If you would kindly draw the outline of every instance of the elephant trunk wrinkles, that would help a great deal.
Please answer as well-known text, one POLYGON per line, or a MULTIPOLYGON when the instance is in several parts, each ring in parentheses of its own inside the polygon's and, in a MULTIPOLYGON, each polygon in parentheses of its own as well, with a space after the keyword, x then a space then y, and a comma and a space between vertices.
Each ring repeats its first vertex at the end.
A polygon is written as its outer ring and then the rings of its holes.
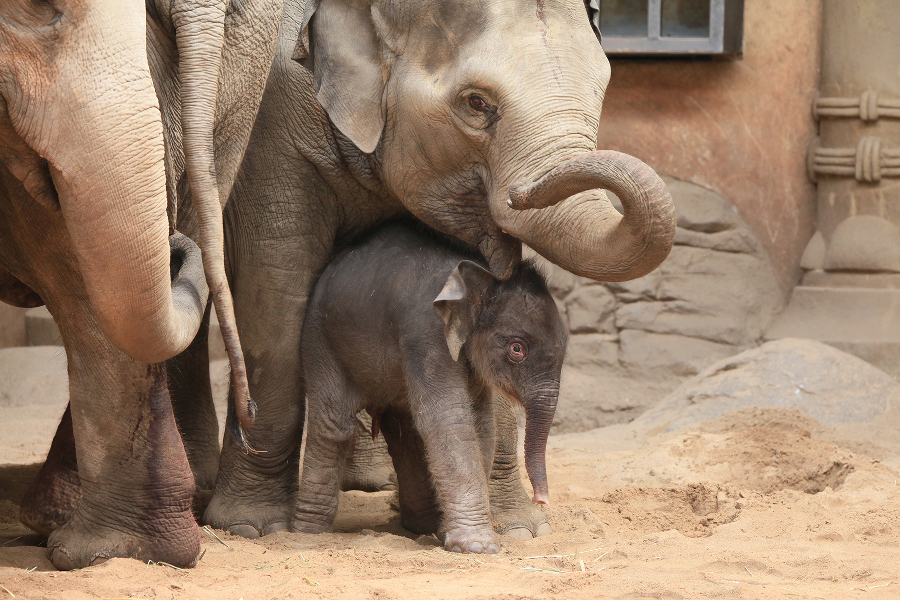
POLYGON ((533 503, 538 504, 549 504, 549 495, 546 468, 546 444, 555 412, 558 398, 558 384, 551 390, 546 390, 524 400, 526 419, 526 427, 524 443, 524 453, 526 470, 533 489, 533 503))
POLYGON ((668 254, 674 241, 676 224, 673 201, 662 179, 646 164, 626 154, 605 150, 585 153, 566 160, 533 183, 515 183, 509 187, 509 200, 496 197, 491 206, 492 213, 500 226, 550 260, 575 274, 600 281, 624 281, 643 276, 658 266, 668 254), (610 189, 621 199, 625 214, 620 215, 598 188, 610 189))
MULTIPOLYGON (((204 270, 216 310, 231 368, 236 412, 241 426, 248 428, 253 424, 257 407, 250 397, 245 364, 236 325, 233 302, 224 267, 224 241, 222 207, 224 200, 220 195, 216 176, 213 138, 220 66, 225 32, 224 25, 227 1, 220 0, 207 5, 173 13, 173 19, 176 29, 176 41, 180 56, 179 66, 181 83, 183 140, 186 172, 199 221, 204 270)), ((238 432, 238 443, 245 451, 249 449, 244 432, 238 432)))
POLYGON ((204 314, 207 292, 204 280, 171 284, 170 253, 162 126, 159 107, 147 63, 146 24, 143 2, 118 2, 90 15, 74 42, 105 50, 105 56, 86 69, 77 54, 63 56, 58 73, 76 74, 74 78, 60 76, 48 90, 45 118, 53 120, 52 138, 42 135, 48 129, 26 128, 26 135, 39 132, 29 143, 46 158, 59 199, 59 205, 79 266, 88 299, 106 339, 131 358, 146 363, 159 363, 183 351, 192 342, 204 314))

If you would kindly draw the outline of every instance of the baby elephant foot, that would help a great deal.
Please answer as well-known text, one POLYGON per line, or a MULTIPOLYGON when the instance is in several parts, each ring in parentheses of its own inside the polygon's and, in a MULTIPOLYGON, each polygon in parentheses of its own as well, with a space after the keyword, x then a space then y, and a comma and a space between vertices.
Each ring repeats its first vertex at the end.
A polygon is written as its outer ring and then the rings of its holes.
POLYGON ((488 527, 483 528, 458 528, 447 531, 444 536, 444 548, 449 551, 453 552, 472 553, 484 553, 495 554, 499 552, 500 546, 499 539, 493 530, 488 527))
POLYGON ((203 522, 211 527, 250 539, 256 539, 260 537, 281 531, 288 531, 290 527, 289 515, 290 511, 289 505, 286 501, 282 504, 272 504, 268 502, 251 503, 250 501, 227 497, 222 494, 214 493, 204 514, 203 522))
POLYGON ((164 524, 146 522, 122 523, 89 522, 82 517, 77 510, 69 521, 51 534, 47 543, 49 559, 58 570, 70 570, 88 567, 112 558, 133 558, 143 561, 165 562, 180 568, 192 567, 196 564, 200 548, 200 538, 199 529, 189 510, 175 518, 167 516, 164 524))
POLYGON ((530 503, 504 510, 494 509, 492 514, 495 525, 495 530, 502 535, 507 535, 522 540, 527 540, 552 533, 552 529, 548 522, 547 518, 539 507, 530 503))
POLYGON ((291 524, 291 532, 318 534, 330 532, 332 529, 330 525, 321 522, 301 520, 295 518, 291 524))

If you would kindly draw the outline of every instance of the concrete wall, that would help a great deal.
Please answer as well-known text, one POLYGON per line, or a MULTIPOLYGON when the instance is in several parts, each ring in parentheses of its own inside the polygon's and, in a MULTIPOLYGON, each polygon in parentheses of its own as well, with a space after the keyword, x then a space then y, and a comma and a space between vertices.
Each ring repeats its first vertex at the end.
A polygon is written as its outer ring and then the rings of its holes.
POLYGON ((782 285, 789 290, 797 281, 800 257, 814 230, 815 191, 806 174, 806 148, 816 129, 811 109, 818 84, 821 3, 817 0, 746 0, 743 60, 713 61, 698 59, 612 59, 612 77, 604 104, 598 147, 619 150, 635 155, 662 173, 709 188, 728 198, 758 236, 770 256, 782 285))
POLYGON ((17 308, 0 302, 0 348, 23 346, 27 343, 25 320, 25 313, 27 309, 17 308))

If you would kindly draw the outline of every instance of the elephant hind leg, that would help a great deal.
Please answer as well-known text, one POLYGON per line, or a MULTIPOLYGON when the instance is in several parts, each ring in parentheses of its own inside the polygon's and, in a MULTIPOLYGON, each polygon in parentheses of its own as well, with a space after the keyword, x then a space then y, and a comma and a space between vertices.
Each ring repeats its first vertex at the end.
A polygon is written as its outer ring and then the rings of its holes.
POLYGON ((72 426, 71 409, 68 405, 56 432, 45 462, 23 498, 20 507, 20 519, 22 523, 43 536, 47 536, 68 521, 82 496, 81 484, 78 473, 74 434, 72 426))
POLYGON ((425 457, 425 448, 423 440, 416 430, 408 411, 392 410, 384 414, 381 421, 384 437, 397 474, 398 496, 402 524, 404 528, 414 533, 422 535, 437 533, 441 520, 441 514, 431 475, 425 457))
POLYGON ((368 492, 397 490, 397 481, 383 436, 377 436, 378 432, 373 430, 372 419, 365 410, 356 414, 357 430, 350 447, 349 454, 342 473, 341 486, 342 491, 356 490, 368 492))

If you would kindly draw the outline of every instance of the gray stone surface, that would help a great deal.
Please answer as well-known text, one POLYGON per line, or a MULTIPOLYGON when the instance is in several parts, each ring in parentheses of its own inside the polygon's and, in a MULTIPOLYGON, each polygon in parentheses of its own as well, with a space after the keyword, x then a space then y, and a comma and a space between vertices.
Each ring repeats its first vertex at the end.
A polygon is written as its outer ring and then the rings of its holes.
POLYGON ((571 335, 569 339, 565 364, 577 368, 597 366, 614 367, 619 366, 619 339, 617 335, 609 334, 583 334, 579 335, 571 335))
POLYGON ((616 329, 616 311, 617 301, 615 296, 607 287, 600 285, 583 285, 567 296, 564 302, 569 328, 572 333, 614 333, 616 329))
POLYGON ((0 407, 21 407, 36 404, 55 404, 64 407, 68 400, 68 381, 66 369, 66 356, 62 348, 57 346, 37 346, 0 349, 0 407))
POLYGON ((26 309, 16 307, 0 302, 0 348, 14 347, 26 345, 27 341, 25 325, 25 317, 26 309))
POLYGON ((827 426, 884 431, 882 437, 900 439, 900 383, 884 372, 856 357, 819 342, 789 338, 771 342, 717 362, 689 380, 634 421, 634 427, 648 432, 673 431, 718 417, 726 413, 749 406, 797 409, 827 426))
POLYGON ((688 336, 673 334, 659 334, 633 329, 621 331, 619 335, 619 362, 638 376, 662 379, 672 376, 682 376, 693 375, 711 363, 740 351, 737 347, 688 336))
POLYGON ((25 320, 26 334, 29 346, 44 346, 51 345, 62 346, 61 336, 53 318, 45 306, 28 309, 25 315, 25 320))

